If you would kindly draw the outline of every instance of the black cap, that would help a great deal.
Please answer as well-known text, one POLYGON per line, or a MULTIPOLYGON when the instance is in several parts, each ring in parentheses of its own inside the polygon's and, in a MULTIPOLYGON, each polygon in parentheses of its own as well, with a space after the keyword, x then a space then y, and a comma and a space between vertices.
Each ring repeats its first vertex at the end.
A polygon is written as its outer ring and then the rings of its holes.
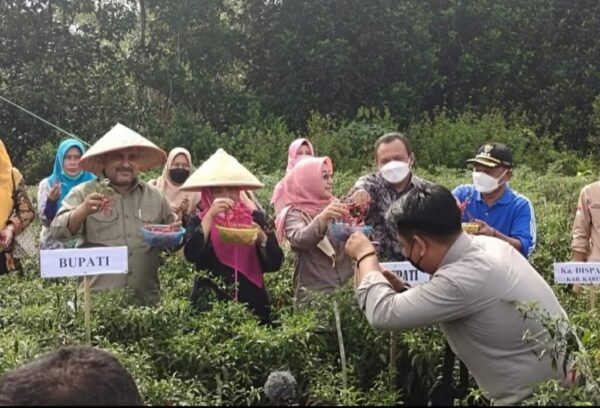
POLYGON ((481 146, 477 151, 475 158, 467 160, 467 163, 477 163, 492 168, 502 166, 512 168, 513 165, 512 150, 505 145, 500 143, 488 143, 481 146))

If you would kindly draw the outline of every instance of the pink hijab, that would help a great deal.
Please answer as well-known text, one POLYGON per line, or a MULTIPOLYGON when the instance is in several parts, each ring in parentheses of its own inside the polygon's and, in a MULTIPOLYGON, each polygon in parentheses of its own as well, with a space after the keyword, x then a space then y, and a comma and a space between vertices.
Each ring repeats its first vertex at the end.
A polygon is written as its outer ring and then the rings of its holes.
POLYGON ((325 168, 333 172, 332 162, 329 157, 321 157, 317 158, 307 158, 298 163, 284 178, 281 182, 282 187, 281 198, 281 203, 284 207, 281 212, 277 215, 276 221, 277 237, 281 243, 285 236, 285 219, 289 210, 293 208, 303 212, 312 218, 321 212, 335 197, 325 189, 325 183, 322 177, 322 170, 325 168))
POLYGON ((288 162, 287 166, 286 173, 289 173, 297 163, 298 151, 303 144, 307 145, 310 151, 310 156, 314 156, 315 154, 313 146, 308 139, 300 138, 293 141, 290 145, 288 151, 288 162))
POLYGON ((191 155, 188 150, 178 147, 171 150, 161 176, 157 177, 155 184, 158 189, 162 191, 170 204, 173 211, 180 201, 187 197, 189 202, 187 212, 187 214, 193 214, 196 207, 200 199, 199 193, 195 192, 185 192, 179 191, 179 186, 174 184, 169 177, 169 171, 175 159, 178 155, 182 154, 187 158, 190 168, 192 167, 191 155))
MULTIPOLYGON (((224 217, 220 214, 215 217, 212 224, 209 238, 212 244, 217 259, 222 263, 234 269, 236 284, 237 282, 237 271, 241 273, 256 286, 260 288, 264 287, 263 275, 261 266, 258 258, 256 246, 252 245, 231 244, 223 242, 220 238, 216 226, 216 222, 220 223, 224 221, 224 217)), ((203 218, 210 208, 214 200, 214 197, 210 188, 203 188, 201 191, 201 206, 202 210, 199 214, 200 218, 203 218)), ((249 224, 252 224, 252 218, 248 217, 245 221, 249 224)), ((237 288, 236 290, 236 300, 237 298, 237 288)))
MULTIPOLYGON (((308 139, 300 138, 293 141, 290 145, 288 151, 288 159, 286 173, 287 174, 291 173, 290 172, 298 162, 298 152, 301 146, 305 144, 309 147, 311 157, 315 155, 313 146, 308 139)), ((280 180, 274 188, 274 189, 271 201, 275 209, 275 213, 277 214, 283 209, 283 205, 281 204, 282 192, 282 180, 280 180)))

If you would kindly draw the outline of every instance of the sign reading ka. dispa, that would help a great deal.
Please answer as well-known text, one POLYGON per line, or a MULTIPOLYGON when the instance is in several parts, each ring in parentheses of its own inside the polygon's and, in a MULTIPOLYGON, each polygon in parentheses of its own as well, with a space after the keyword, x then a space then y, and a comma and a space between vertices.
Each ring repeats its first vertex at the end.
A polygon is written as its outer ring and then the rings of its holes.
POLYGON ((564 284, 600 284, 600 263, 584 262, 567 262, 563 263, 554 263, 554 275, 555 283, 564 284))

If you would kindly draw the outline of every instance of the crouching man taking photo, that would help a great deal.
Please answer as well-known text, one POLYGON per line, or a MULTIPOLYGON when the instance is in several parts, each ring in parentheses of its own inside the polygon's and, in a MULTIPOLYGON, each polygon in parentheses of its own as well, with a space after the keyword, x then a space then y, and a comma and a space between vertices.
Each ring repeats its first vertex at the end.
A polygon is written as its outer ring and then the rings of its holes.
POLYGON ((403 282, 389 271, 381 271, 373 246, 365 236, 359 233, 353 234, 346 244, 346 253, 356 260, 356 295, 360 306, 372 326, 377 329, 394 331, 438 324, 452 350, 465 364, 484 393, 495 405, 518 404, 530 395, 535 383, 551 379, 571 379, 571 374, 563 371, 563 355, 558 358, 557 370, 553 369, 549 353, 539 359, 543 346, 522 339, 526 330, 542 343, 549 335, 539 322, 531 318, 524 319, 516 305, 536 303, 542 313, 559 318, 568 317, 550 287, 519 251, 504 241, 485 236, 470 236, 462 231, 460 211, 452 194, 443 186, 433 185, 414 188, 393 204, 386 216, 390 229, 396 232, 400 247, 406 259, 418 269, 433 276, 430 282, 405 291, 403 282))

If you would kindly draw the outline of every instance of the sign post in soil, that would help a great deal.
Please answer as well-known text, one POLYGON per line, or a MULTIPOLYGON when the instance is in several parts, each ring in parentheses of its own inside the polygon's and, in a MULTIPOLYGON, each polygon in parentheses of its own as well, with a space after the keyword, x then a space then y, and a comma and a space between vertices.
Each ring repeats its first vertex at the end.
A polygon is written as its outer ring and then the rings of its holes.
POLYGON ((52 250, 44 250, 40 251, 40 257, 41 277, 46 278, 71 277, 83 277, 84 301, 84 313, 87 345, 91 344, 91 299, 90 276, 105 274, 127 274, 128 268, 127 247, 98 247, 96 248, 52 250))

